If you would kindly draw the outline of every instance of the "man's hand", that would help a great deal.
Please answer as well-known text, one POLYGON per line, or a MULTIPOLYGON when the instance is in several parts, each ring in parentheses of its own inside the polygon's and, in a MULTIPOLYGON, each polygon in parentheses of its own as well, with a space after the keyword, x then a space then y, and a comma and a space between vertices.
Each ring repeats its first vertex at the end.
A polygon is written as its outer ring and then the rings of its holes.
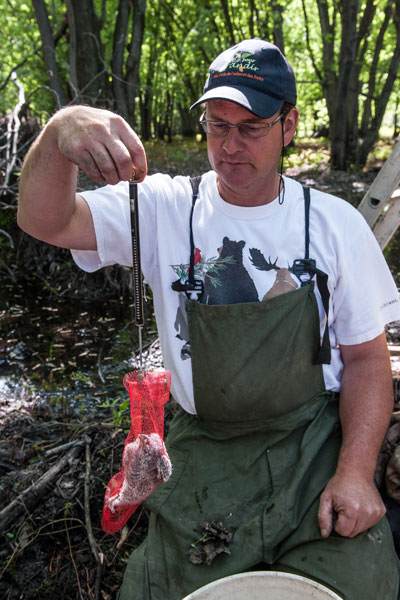
POLYGON ((95 182, 115 184, 122 180, 129 180, 132 176, 132 168, 136 173, 136 180, 140 182, 144 179, 147 173, 147 168, 145 152, 141 142, 137 135, 121 117, 109 111, 85 106, 72 106, 58 112, 48 124, 53 131, 59 151, 67 159, 78 166, 95 182))
POLYGON ((135 178, 139 183, 145 178, 147 171, 145 151, 137 135, 121 117, 108 111, 85 106, 71 106, 60 110, 52 117, 30 149, 25 159, 19 182, 19 191, 18 224, 25 231, 34 237, 54 245, 79 250, 96 250, 97 246, 94 227, 90 210, 84 199, 76 194, 78 166, 96 183, 115 184, 123 180, 128 181, 135 171, 135 178))
POLYGON ((356 475, 348 479, 336 474, 328 483, 321 497, 318 515, 318 519, 322 537, 328 537, 333 530, 340 535, 346 537, 353 537, 378 523, 386 511, 384 504, 374 484, 356 475))

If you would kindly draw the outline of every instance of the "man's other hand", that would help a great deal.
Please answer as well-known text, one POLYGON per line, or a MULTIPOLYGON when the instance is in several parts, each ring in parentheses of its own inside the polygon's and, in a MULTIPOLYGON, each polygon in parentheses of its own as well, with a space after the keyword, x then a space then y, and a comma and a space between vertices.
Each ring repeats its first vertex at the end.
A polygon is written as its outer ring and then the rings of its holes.
POLYGON ((318 519, 322 537, 328 537, 334 531, 343 537, 353 537, 378 523, 385 514, 386 510, 378 491, 372 482, 366 481, 361 477, 355 476, 347 478, 343 476, 335 475, 328 483, 321 496, 318 519))

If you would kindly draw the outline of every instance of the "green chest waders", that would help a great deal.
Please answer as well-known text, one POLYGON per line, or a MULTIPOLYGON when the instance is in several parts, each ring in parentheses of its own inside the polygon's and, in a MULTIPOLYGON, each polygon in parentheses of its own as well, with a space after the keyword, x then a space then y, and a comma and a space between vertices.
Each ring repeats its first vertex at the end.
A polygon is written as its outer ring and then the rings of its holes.
MULTIPOLYGON (((173 467, 172 477, 145 502, 151 512, 148 538, 130 558, 119 600, 179 600, 194 590, 221 577, 247 570, 261 562, 271 566, 278 562, 292 535, 301 527, 302 543, 320 537, 315 511, 321 493, 335 469, 341 439, 336 395, 325 390, 321 364, 315 364, 321 355, 318 310, 312 283, 291 292, 261 302, 226 305, 205 305, 193 300, 187 300, 196 417, 180 411, 171 424, 166 443, 173 467), (187 552, 201 542, 204 523, 218 522, 233 535, 226 552, 220 554, 209 564, 191 564, 187 552)), ((192 282, 193 288, 198 288, 198 282, 192 282)), ((191 233, 192 255, 194 246, 191 233)))

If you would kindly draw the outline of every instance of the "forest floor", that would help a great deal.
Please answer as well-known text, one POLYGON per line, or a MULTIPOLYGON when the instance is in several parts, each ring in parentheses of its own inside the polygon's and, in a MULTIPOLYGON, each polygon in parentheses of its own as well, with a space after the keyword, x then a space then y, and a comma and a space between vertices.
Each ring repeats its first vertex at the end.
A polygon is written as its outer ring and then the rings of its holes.
MULTIPOLYGON (((0 598, 6 600, 113 600, 116 596, 129 555, 141 542, 147 532, 148 514, 140 507, 121 531, 113 535, 105 534, 100 526, 105 488, 112 475, 119 471, 128 422, 116 421, 110 413, 72 417, 67 414, 56 417, 40 403, 27 403, 0 413, 0 598)), ((293 158, 289 157, 286 173, 305 183, 345 198, 357 205, 383 164, 379 156, 360 173, 330 172, 326 151, 317 144, 313 147, 306 147, 293 158), (319 163, 310 157, 317 152, 321 152, 319 163)), ((188 146, 153 143, 148 150, 151 172, 160 171, 176 174, 197 174, 209 169, 204 147, 193 144, 188 146)), ((400 286, 400 260, 398 235, 386 257, 400 286)), ((388 328, 389 343, 400 345, 400 322, 388 328)), ((400 378, 400 358, 393 356, 393 373, 400 378)), ((175 408, 167 405, 166 428, 175 408)))

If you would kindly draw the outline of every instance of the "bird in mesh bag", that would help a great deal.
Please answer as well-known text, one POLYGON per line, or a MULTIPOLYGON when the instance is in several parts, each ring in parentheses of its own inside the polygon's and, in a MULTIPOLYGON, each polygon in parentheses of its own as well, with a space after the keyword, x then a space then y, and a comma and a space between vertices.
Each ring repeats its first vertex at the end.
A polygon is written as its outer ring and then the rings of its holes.
POLYGON ((138 435, 136 439, 126 445, 124 450, 122 470, 123 474, 123 480, 121 488, 117 494, 109 495, 106 499, 106 503, 109 509, 113 512, 120 507, 141 503, 162 483, 168 480, 172 472, 172 467, 163 441, 158 433, 142 434, 138 435))

